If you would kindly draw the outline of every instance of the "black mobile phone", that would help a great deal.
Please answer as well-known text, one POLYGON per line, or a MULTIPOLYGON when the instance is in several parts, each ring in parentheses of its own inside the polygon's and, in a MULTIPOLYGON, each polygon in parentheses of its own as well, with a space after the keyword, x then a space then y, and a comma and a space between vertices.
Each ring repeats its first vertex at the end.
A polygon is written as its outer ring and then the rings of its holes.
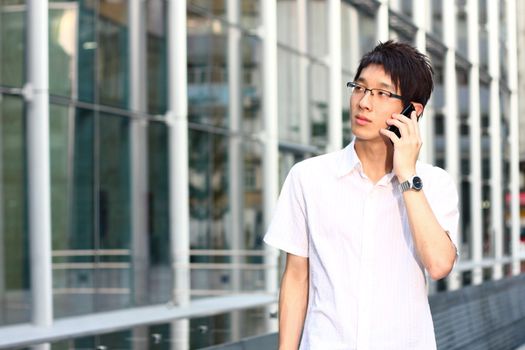
MULTIPOLYGON (((412 112, 416 110, 415 109, 412 103, 409 103, 402 111, 400 114, 402 114, 410 118, 412 112)), ((401 137, 400 131, 399 131, 398 127, 397 127, 393 125, 389 125, 387 128, 387 130, 394 132, 398 137, 401 137)))

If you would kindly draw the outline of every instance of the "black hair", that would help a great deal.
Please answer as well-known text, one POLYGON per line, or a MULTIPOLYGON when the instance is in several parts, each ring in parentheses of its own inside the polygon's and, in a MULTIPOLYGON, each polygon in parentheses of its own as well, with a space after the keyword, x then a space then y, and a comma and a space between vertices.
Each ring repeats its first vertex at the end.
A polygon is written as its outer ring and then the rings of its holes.
POLYGON ((382 66, 385 72, 389 75, 395 87, 399 89, 405 105, 412 101, 420 103, 425 106, 429 99, 433 89, 433 70, 428 57, 409 44, 402 42, 395 42, 391 40, 382 43, 380 42, 376 47, 362 57, 353 81, 358 80, 363 69, 370 65, 378 64, 382 66))

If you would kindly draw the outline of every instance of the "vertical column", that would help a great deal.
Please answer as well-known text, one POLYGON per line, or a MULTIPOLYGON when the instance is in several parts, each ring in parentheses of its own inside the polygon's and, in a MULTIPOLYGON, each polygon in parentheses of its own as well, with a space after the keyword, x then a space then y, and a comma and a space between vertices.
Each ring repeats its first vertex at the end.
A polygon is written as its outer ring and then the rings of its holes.
MULTIPOLYGON (((426 6, 426 9, 423 15, 425 19, 426 25, 428 32, 432 32, 433 30, 433 9, 432 2, 429 2, 428 6, 426 6)), ((417 16, 417 12, 416 14, 414 11, 413 16, 417 16)))
MULTIPOLYGON (((445 130, 446 134, 446 149, 445 158, 447 171, 458 185, 459 183, 459 159, 458 122, 457 87, 455 61, 456 33, 456 17, 455 12, 456 8, 454 0, 443 0, 442 5, 444 40, 446 48, 444 72, 445 112, 446 112, 445 121, 446 126, 445 130)), ((461 287, 460 273, 453 271, 448 280, 448 289, 453 290, 461 287)), ((461 235, 459 234, 458 241, 459 249, 461 249, 461 235)))
MULTIPOLYGON (((148 232, 148 165, 147 142, 147 121, 141 118, 132 118, 130 132, 131 148, 131 208, 132 228, 131 233, 132 251, 132 291, 135 305, 142 305, 146 303, 148 294, 149 237, 148 232)), ((129 90, 130 96, 129 105, 130 111, 144 113, 147 108, 147 93, 146 58, 146 45, 145 4, 144 0, 129 0, 129 46, 130 58, 129 71, 130 81, 129 90)), ((137 338, 147 337, 148 331, 147 327, 135 327, 132 335, 137 338)), ((147 344, 138 342, 132 345, 134 350, 146 349, 147 344)))
MULTIPOLYGON (((359 15, 358 10, 353 6, 349 6, 350 16, 350 59, 352 66, 352 73, 354 76, 358 66, 359 60, 361 56, 359 38, 360 38, 359 15)), ((344 103, 349 103, 348 98, 344 103)), ((345 96, 349 97, 349 93, 345 96)))
POLYGON ((308 33, 307 20, 308 16, 307 0, 297 0, 298 28, 298 49, 302 54, 299 58, 299 107, 300 129, 300 140, 303 145, 307 145, 310 144, 311 132, 309 106, 309 77, 308 73, 309 69, 309 59, 305 56, 308 52, 308 33))
POLYGON ((483 280, 481 264, 483 251, 482 244, 482 211, 481 204, 482 200, 481 147, 481 128, 480 121, 481 117, 480 108, 479 57, 479 35, 478 4, 478 0, 467 0, 467 6, 468 58, 471 63, 469 74, 469 107, 470 145, 470 183, 471 189, 470 193, 471 219, 471 259, 477 265, 472 272, 472 280, 473 284, 480 284, 483 280))
MULTIPOLYGON (((4 177, 4 173, 3 146, 3 121, 2 99, 4 95, 0 94, 0 303, 3 303, 5 290, 5 252, 4 229, 4 204, 5 198, 3 189, 4 185, 3 181, 4 177)), ((5 312, 0 313, 0 323, 5 325, 5 312)), ((0 4, 0 20, 2 16, 2 9, 0 4)), ((1 21, 0 23, 0 29, 1 27, 1 21)), ((2 46, 0 43, 0 47, 2 46)), ((1 37, 0 40, 1 43, 1 37)))
POLYGON ((380 5, 377 10, 376 19, 376 41, 384 42, 389 39, 389 15, 388 0, 379 0, 380 5))
MULTIPOLYGON (((148 166, 147 143, 147 124, 144 118, 133 118, 131 126, 131 180, 132 238, 133 288, 134 300, 136 304, 140 305, 145 303, 147 299, 147 270, 149 261, 148 222, 148 166)), ((145 55, 146 51, 145 4, 144 0, 131 0, 129 4, 129 37, 130 59, 130 109, 134 112, 144 113, 147 109, 146 66, 145 55)))
POLYGON ((493 272, 493 279, 497 280, 501 278, 503 273, 501 261, 503 254, 503 232, 502 209, 503 204, 502 199, 502 171, 501 124, 499 92, 500 88, 499 82, 500 78, 499 65, 500 65, 499 50, 499 3, 496 1, 488 1, 488 38, 489 56, 488 69, 491 77, 489 97, 490 101, 490 148, 491 156, 490 160, 491 174, 491 213, 493 226, 492 229, 494 236, 494 257, 496 261, 493 272))
POLYGON ((400 0, 389 0, 389 4, 391 9, 396 12, 399 13, 400 13, 401 9, 400 4, 400 0))
MULTIPOLYGON (((414 23, 417 28, 415 39, 415 46, 421 53, 426 54, 426 29, 427 31, 425 17, 418 14, 426 13, 428 5, 426 1, 412 1, 412 10, 414 23)), ((434 140, 432 130, 432 118, 429 117, 430 111, 430 107, 427 111, 426 107, 424 113, 424 118, 420 120, 419 126, 421 135, 423 136, 423 150, 420 154, 419 159, 425 162, 430 162, 433 157, 433 146, 434 140)))
MULTIPOLYGON (((3 172, 4 166, 2 142, 3 138, 3 110, 1 109, 3 96, 4 95, 0 94, 0 301, 3 301, 5 290, 5 253, 4 230, 4 202, 5 200, 3 188, 4 184, 3 183, 3 172)), ((4 6, 0 5, 0 28, 2 28, 3 7, 4 6)), ((0 316, 0 321, 3 325, 5 323, 4 312, 0 316)), ((0 57, 2 54, 2 39, 4 38, 0 38, 0 57)), ((4 81, 2 76, 0 72, 0 80, 4 81)))
POLYGON ((328 64, 329 68, 329 91, 328 144, 327 151, 334 151, 342 147, 342 93, 341 40, 341 0, 328 0, 328 32, 329 60, 328 64))
MULTIPOLYGON (((35 326, 44 327, 51 326, 53 319, 51 253, 51 215, 50 210, 51 204, 50 189, 49 120, 49 91, 48 36, 48 0, 29 0, 27 8, 27 33, 28 37, 27 68, 28 85, 31 96, 26 95, 27 105, 28 188, 29 213, 30 263, 32 306, 32 322, 35 326)), ((48 344, 38 348, 49 348, 48 344)))
MULTIPOLYGON (((238 27, 230 25, 233 24, 238 25, 240 21, 240 0, 228 0, 227 4, 228 34, 228 67, 228 86, 229 96, 228 111, 229 129, 231 133, 228 140, 228 173, 229 183, 228 187, 231 224, 230 247, 233 251, 232 263, 237 267, 245 260, 238 252, 245 247, 243 228, 243 207, 244 197, 243 166, 244 158, 242 150, 242 140, 240 134, 242 130, 242 78, 241 78, 243 63, 241 55, 241 33, 238 27)), ((240 334, 242 316, 241 311, 233 311, 231 325, 231 340, 240 340, 240 334)), ((242 271, 236 267, 232 270, 232 291, 239 292, 242 288, 242 271)))
MULTIPOLYGON (((277 199, 279 190, 278 186, 278 135, 277 128, 278 124, 277 97, 277 45, 276 28, 277 24, 276 15, 276 0, 261 1, 263 37, 263 118, 264 122, 263 141, 264 145, 263 158, 263 196, 264 218, 265 227, 268 227, 277 199)), ((268 293, 276 294, 278 290, 278 251, 266 245, 265 264, 270 265, 266 271, 266 289, 268 293)), ((273 331, 277 329, 277 320, 269 320, 268 325, 268 331, 273 331)))
POLYGON ((507 0, 506 5, 508 54, 507 61, 509 81, 510 99, 510 142, 511 148, 510 175, 511 207, 511 248, 513 260, 512 267, 512 273, 516 275, 520 274, 520 224, 519 175, 519 137, 520 133, 519 126, 518 95, 518 80, 517 41, 517 28, 516 19, 517 13, 516 4, 516 0, 507 0))
MULTIPOLYGON (((167 30, 168 38, 168 106, 167 121, 169 129, 169 159, 170 217, 170 232, 172 263, 174 274, 173 300, 176 305, 188 305, 190 301, 189 239, 189 207, 188 174, 189 170, 188 151, 187 60, 186 0, 173 0, 168 2, 167 30)), ((181 320, 172 322, 172 332, 171 336, 174 341, 172 349, 183 350, 189 349, 189 320, 181 320)))

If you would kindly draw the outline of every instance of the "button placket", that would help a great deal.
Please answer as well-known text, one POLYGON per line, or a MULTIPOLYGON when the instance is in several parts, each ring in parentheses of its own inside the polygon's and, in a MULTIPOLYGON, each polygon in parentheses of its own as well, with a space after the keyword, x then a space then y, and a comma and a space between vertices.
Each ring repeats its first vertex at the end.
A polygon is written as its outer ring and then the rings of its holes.
POLYGON ((372 290, 371 279, 371 265, 373 262, 374 234, 377 217, 375 217, 376 209, 376 203, 377 187, 373 186, 370 190, 365 200, 363 214, 363 226, 361 252, 361 261, 359 275, 358 319, 357 342, 357 349, 361 349, 365 350, 369 348, 370 332, 370 319, 371 315, 370 304, 370 291, 372 290))

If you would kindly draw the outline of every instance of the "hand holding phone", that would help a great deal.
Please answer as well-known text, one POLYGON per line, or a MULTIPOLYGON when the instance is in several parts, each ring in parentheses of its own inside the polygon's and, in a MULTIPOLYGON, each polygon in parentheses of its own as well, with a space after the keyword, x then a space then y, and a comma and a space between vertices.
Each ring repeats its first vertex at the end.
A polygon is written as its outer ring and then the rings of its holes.
MULTIPOLYGON (((409 103, 402 111, 400 114, 407 116, 409 118, 411 117, 411 113, 416 110, 415 109, 412 103, 409 103)), ((398 127, 397 127, 393 125, 389 125, 387 128, 387 130, 394 132, 400 139, 401 137, 401 135, 399 130, 398 127)), ((416 118, 419 119, 419 116, 416 118)))

